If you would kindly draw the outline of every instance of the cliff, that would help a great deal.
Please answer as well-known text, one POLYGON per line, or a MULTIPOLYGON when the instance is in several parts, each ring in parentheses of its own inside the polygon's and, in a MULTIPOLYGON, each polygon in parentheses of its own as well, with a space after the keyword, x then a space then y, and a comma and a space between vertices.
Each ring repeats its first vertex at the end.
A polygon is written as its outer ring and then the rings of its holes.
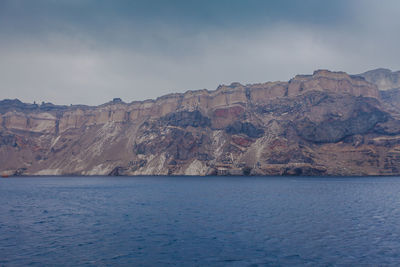
POLYGON ((400 88, 400 71, 394 72, 388 69, 381 68, 373 70, 369 71, 368 71, 359 75, 369 82, 377 85, 380 90, 387 90, 391 89, 400 88))
POLYGON ((399 96, 397 89, 382 92, 378 88, 382 82, 375 84, 361 75, 349 75, 343 72, 333 72, 319 69, 311 75, 298 75, 287 82, 272 82, 244 85, 237 83, 222 85, 213 91, 201 90, 163 96, 153 100, 125 103, 118 99, 99 106, 57 106, 46 102, 40 105, 23 103, 18 100, 0 100, 0 172, 11 175, 180 175, 244 174, 265 175, 392 175, 399 174, 400 160, 400 129, 399 112, 393 95, 399 96))

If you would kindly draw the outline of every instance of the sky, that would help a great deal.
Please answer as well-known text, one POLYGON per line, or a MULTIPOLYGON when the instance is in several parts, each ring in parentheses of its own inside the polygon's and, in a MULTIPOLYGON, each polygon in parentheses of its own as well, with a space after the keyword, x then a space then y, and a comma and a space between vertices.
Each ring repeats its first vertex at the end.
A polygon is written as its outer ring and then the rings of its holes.
POLYGON ((165 94, 206 88, 212 90, 221 84, 236 82, 244 84, 279 80, 286 81, 298 74, 308 74, 317 69, 327 69, 355 74, 382 67, 400 71, 400 15, 400 1, 394 0, 163 0, 0 0, 0 99, 17 98, 24 102, 51 102, 55 104, 75 104, 98 105, 118 97, 127 102, 158 97, 165 94))

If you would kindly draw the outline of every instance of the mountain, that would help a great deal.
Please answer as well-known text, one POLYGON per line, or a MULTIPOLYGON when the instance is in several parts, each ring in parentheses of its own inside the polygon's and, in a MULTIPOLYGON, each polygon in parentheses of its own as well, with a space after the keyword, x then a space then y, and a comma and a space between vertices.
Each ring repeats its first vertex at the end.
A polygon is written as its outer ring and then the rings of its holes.
POLYGON ((400 175, 400 114, 399 105, 400 95, 395 73, 379 69, 358 75, 319 70, 310 75, 298 75, 287 82, 272 82, 244 85, 237 83, 219 86, 215 91, 203 90, 165 95, 154 100, 126 103, 117 98, 100 106, 58 106, 50 103, 28 104, 15 100, 0 100, 0 173, 11 175, 233 175, 400 175))
POLYGON ((366 79, 365 80, 378 86, 379 90, 387 90, 391 89, 400 88, 400 71, 394 72, 388 69, 380 68, 374 70, 368 71, 359 75, 360 76, 361 76, 366 79))

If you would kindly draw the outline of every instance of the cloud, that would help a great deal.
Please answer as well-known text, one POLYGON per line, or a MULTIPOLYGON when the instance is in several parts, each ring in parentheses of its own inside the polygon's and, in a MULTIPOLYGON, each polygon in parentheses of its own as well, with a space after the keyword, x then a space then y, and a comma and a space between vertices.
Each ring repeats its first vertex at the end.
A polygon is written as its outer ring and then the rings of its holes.
POLYGON ((400 5, 393 0, 380 5, 373 1, 339 1, 326 7, 318 1, 283 1, 281 6, 273 2, 250 1, 246 7, 233 0, 233 8, 228 8, 225 1, 214 7, 210 4, 202 6, 194 1, 175 1, 169 6, 159 1, 137 2, 136 6, 123 1, 111 6, 109 1, 98 1, 94 13, 88 12, 93 7, 93 1, 75 2, 45 1, 45 8, 36 14, 30 14, 36 7, 26 1, 16 1, 4 8, 12 15, 0 17, 0 23, 14 27, 3 27, 0 32, 0 98, 18 98, 28 102, 49 101, 59 104, 81 103, 95 105, 120 97, 127 102, 152 98, 168 93, 204 88, 213 89, 222 83, 238 82, 249 83, 273 80, 287 80, 299 73, 311 73, 314 69, 325 68, 357 73, 378 67, 400 68, 400 57, 397 52, 400 42, 397 32, 400 20, 394 14, 400 5), (158 9, 152 13, 152 4, 158 4, 158 9))

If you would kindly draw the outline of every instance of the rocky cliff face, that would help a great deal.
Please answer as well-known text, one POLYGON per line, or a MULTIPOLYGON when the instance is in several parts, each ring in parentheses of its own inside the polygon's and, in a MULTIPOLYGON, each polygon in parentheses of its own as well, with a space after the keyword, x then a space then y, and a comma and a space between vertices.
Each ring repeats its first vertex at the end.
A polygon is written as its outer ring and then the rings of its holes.
POLYGON ((391 89, 400 88, 400 71, 394 72, 390 71, 392 70, 386 69, 381 68, 379 69, 372 70, 361 74, 359 76, 363 77, 367 81, 371 83, 376 84, 380 90, 387 90, 391 89))
POLYGON ((390 175, 400 174, 400 112, 396 101, 400 98, 397 88, 383 92, 378 89, 379 84, 369 82, 360 75, 349 75, 343 72, 320 70, 311 75, 299 75, 287 82, 270 82, 259 84, 244 85, 237 83, 219 86, 215 91, 202 90, 164 96, 155 100, 127 103, 117 99, 97 107, 81 106, 56 106, 49 103, 40 105, 22 103, 17 100, 0 100, 0 172, 10 175, 73 175, 223 175, 227 174, 282 175, 390 175))

